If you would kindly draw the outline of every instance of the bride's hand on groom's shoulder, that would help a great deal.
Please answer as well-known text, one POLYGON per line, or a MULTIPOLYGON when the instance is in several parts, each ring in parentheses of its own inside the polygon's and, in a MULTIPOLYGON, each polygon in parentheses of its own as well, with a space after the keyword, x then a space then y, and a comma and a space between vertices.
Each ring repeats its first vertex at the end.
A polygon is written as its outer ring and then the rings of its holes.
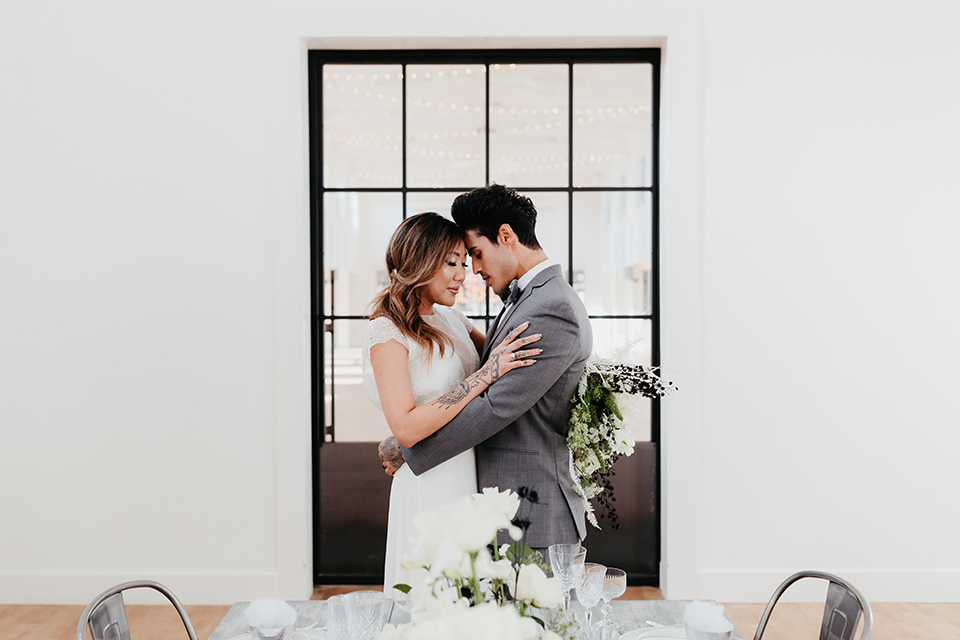
POLYGON ((389 436, 378 445, 378 453, 383 467, 387 475, 392 476, 402 467, 405 462, 399 443, 394 436, 389 436))
POLYGON ((513 369, 532 365, 536 362, 532 357, 541 354, 543 349, 537 348, 526 349, 525 347, 540 340, 542 334, 533 334, 528 336, 520 337, 523 332, 529 327, 529 322, 524 322, 509 332, 505 339, 492 350, 488 359, 483 368, 490 377, 490 384, 495 381, 513 369))

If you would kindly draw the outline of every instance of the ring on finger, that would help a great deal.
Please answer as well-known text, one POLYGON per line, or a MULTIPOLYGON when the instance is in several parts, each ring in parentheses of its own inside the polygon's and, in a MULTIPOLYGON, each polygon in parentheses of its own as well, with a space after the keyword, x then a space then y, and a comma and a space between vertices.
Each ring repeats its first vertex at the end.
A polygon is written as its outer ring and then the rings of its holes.
POLYGON ((516 359, 516 352, 512 352, 514 353, 511 353, 510 360, 513 361, 516 359))

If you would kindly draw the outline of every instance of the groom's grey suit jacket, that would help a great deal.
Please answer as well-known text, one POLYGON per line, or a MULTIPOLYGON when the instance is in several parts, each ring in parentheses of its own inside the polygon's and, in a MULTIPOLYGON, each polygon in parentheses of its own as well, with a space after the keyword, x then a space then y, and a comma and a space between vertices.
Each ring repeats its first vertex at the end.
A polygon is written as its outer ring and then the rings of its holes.
POLYGON ((592 331, 585 307, 570 285, 563 279, 561 268, 555 265, 542 270, 524 289, 519 298, 491 329, 486 339, 482 361, 486 361, 491 348, 503 340, 509 330, 528 320, 530 325, 523 335, 542 334, 541 341, 530 346, 543 348, 535 364, 509 372, 472 401, 447 425, 411 448, 403 448, 404 456, 412 471, 417 475, 475 446, 479 488, 492 487, 515 490, 524 486, 537 491, 540 504, 522 503, 520 516, 532 522, 525 541, 529 547, 544 548, 555 543, 573 543, 586 537, 583 502, 573 491, 566 440, 572 398, 592 347, 592 331))

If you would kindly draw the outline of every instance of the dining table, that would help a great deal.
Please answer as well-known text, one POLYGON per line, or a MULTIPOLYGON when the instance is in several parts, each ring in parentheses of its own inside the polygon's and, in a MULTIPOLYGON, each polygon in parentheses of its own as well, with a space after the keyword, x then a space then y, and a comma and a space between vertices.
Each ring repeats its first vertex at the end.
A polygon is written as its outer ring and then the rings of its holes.
MULTIPOLYGON (((612 616, 619 625, 622 635, 638 629, 651 629, 657 626, 674 627, 681 626, 684 610, 689 600, 614 600, 612 604, 612 616)), ((297 624, 283 640, 325 640, 323 631, 326 625, 326 601, 322 600, 288 602, 297 613, 297 624)), ((210 636, 208 640, 250 640, 250 630, 244 612, 249 602, 238 602, 232 606, 210 636)), ((409 613, 400 606, 392 606, 388 622, 395 624, 409 621, 409 613)), ((735 629, 730 640, 743 640, 743 636, 735 629)))

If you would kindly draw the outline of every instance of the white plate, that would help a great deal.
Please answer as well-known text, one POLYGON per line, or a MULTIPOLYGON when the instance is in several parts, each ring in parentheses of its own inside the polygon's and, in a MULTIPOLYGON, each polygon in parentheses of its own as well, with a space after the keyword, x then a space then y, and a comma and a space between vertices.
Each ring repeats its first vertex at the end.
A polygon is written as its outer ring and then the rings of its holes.
POLYGON ((621 640, 686 640, 686 635, 685 628, 681 625, 669 626, 637 629, 621 635, 621 640))

